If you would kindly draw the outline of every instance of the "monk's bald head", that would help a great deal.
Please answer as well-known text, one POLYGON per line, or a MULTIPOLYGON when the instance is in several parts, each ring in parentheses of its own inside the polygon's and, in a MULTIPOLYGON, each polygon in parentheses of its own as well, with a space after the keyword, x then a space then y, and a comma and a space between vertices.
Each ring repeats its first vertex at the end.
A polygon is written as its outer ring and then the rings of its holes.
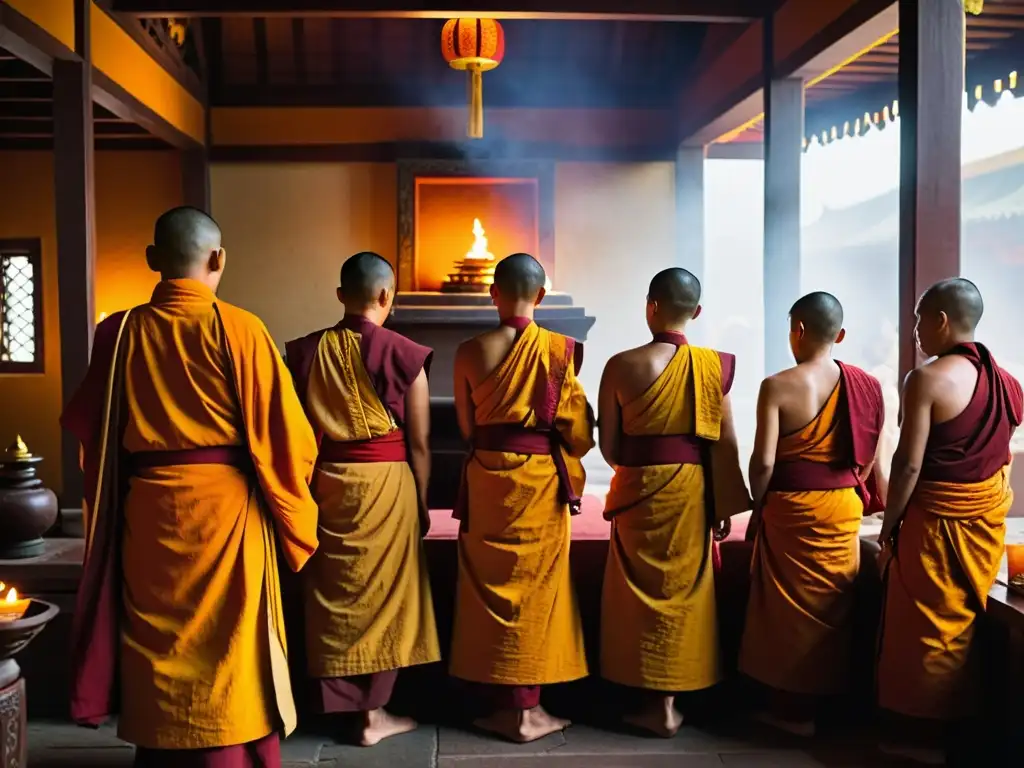
POLYGON ((355 309, 363 309, 381 302, 381 296, 386 293, 393 294, 395 287, 395 273, 389 262, 377 253, 366 251, 355 254, 345 261, 341 268, 340 279, 339 297, 346 306, 355 309))
POLYGON ((675 267, 663 270, 655 275, 649 286, 648 301, 657 303, 657 311, 668 323, 679 323, 691 319, 695 314, 700 303, 701 293, 701 285, 697 277, 687 270, 679 267, 675 267))
POLYGON ((843 328, 844 315, 842 306, 836 297, 829 293, 820 291, 808 294, 798 300, 790 309, 790 317, 794 327, 800 324, 812 341, 831 344, 836 341, 843 328))
POLYGON ((166 279, 197 277, 201 278, 205 272, 219 271, 221 265, 217 264, 221 247, 221 229, 211 217, 197 208, 183 206, 169 210, 158 218, 155 225, 153 244, 146 253, 151 267, 166 279))
POLYGON ((524 253, 517 253, 508 256, 498 262, 495 269, 493 285, 501 298, 513 301, 534 301, 546 284, 546 274, 542 265, 531 255, 524 253))
POLYGON ((973 282, 964 278, 952 278, 938 282, 925 291, 918 303, 918 314, 937 316, 941 313, 945 314, 951 330, 958 334, 973 335, 982 317, 984 309, 983 299, 979 290, 973 282))

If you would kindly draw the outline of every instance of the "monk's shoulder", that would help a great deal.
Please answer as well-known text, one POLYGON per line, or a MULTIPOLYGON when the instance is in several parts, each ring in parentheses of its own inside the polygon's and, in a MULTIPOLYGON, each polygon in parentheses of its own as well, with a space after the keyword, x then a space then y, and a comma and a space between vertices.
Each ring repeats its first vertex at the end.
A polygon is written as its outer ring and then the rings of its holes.
POLYGON ((332 327, 326 327, 311 332, 299 337, 286 342, 286 348, 295 345, 306 345, 314 342, 318 342, 328 331, 332 330, 332 327))
POLYGON ((910 371, 904 379, 904 389, 908 398, 918 398, 937 399, 955 390, 956 382, 953 372, 958 363, 953 356, 947 356, 930 360, 910 371))
POLYGON ((285 356, 290 366, 295 360, 311 358, 318 348, 322 339, 332 328, 328 327, 317 330, 292 340, 285 343, 285 356))
POLYGON ((784 390, 789 388, 806 386, 807 382, 807 377, 798 365, 775 373, 766 377, 762 382, 762 386, 774 390, 784 390))
POLYGON ((638 347, 621 351, 611 356, 607 361, 604 368, 602 377, 604 381, 612 386, 615 390, 619 390, 624 382, 630 377, 630 373, 636 371, 640 366, 649 363, 649 355, 643 355, 644 347, 638 347))
POLYGON ((217 306, 226 334, 234 341, 248 347, 252 347, 266 343, 273 344, 269 331, 263 321, 255 314, 229 303, 218 301, 217 306))
POLYGON ((880 400, 883 398, 883 389, 881 379, 876 375, 858 366, 843 362, 840 366, 844 376, 856 378, 861 385, 869 387, 880 400))
POLYGON ((606 367, 613 370, 629 367, 650 360, 652 356, 652 344, 647 344, 642 346, 621 351, 609 358, 606 367))
POLYGON ((381 334, 387 343, 400 353, 415 357, 425 357, 430 355, 434 352, 431 348, 414 341, 395 330, 384 327, 380 327, 377 332, 381 334))
POLYGON ((123 310, 111 314, 102 320, 96 327, 94 333, 94 345, 115 340, 125 320, 125 317, 136 310, 123 310))
POLYGON ((474 368, 485 355, 485 350, 494 344, 495 330, 489 330, 465 340, 459 344, 456 350, 454 362, 457 369, 474 368))

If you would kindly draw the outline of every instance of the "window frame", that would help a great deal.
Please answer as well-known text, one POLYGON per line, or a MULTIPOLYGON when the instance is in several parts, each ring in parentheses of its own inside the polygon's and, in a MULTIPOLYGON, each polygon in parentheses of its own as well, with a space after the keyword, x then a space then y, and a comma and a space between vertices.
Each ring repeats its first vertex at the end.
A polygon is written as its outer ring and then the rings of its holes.
POLYGON ((0 361, 0 375, 23 374, 38 374, 45 373, 45 336, 43 324, 43 299, 41 245, 41 238, 0 238, 0 255, 8 253, 27 256, 32 266, 33 272, 33 322, 35 341, 35 358, 32 362, 0 361))

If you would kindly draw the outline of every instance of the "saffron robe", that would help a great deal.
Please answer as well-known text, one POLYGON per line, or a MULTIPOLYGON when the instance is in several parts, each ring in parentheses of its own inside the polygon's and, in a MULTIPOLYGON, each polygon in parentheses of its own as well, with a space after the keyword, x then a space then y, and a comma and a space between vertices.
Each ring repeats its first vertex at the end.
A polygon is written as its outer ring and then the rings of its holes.
MULTIPOLYGON (((514 686, 529 686, 570 681, 587 676, 581 621, 569 567, 571 528, 569 510, 553 456, 475 448, 466 464, 463 485, 465 512, 459 539, 459 568, 450 667, 451 675, 472 682, 514 686)), ((586 397, 577 376, 582 345, 530 323, 524 327, 505 359, 471 392, 475 428, 514 424, 529 429, 551 422, 575 494, 580 494, 586 477, 580 460, 594 445, 592 423, 586 397)))
MULTIPOLYGON (((692 691, 710 687, 719 680, 719 650, 712 551, 711 525, 714 510, 708 507, 711 477, 705 477, 706 454, 720 436, 723 398, 731 388, 736 363, 733 355, 688 345, 682 334, 658 335, 654 339, 680 345, 661 375, 643 394, 622 405, 620 455, 606 500, 605 516, 613 521, 604 577, 601 620, 601 671, 604 678, 628 686, 664 692, 692 691), (676 436, 694 446, 694 456, 653 455, 651 437, 676 436)), ((749 508, 749 498, 737 468, 729 483, 743 487, 734 497, 744 501, 727 515, 749 508)), ((729 491, 725 483, 717 483, 714 491, 729 491)))
MULTIPOLYGON (((109 318, 98 327, 88 375, 63 414, 62 424, 82 441, 86 479, 86 556, 74 620, 72 715, 78 723, 94 725, 119 714, 118 736, 142 747, 159 750, 203 750, 260 741, 278 729, 294 730, 296 716, 288 677, 274 532, 289 566, 298 571, 316 548, 316 507, 308 488, 317 447, 285 366, 265 328, 256 317, 220 301, 202 284, 188 279, 158 283, 149 304, 109 318), (242 464, 192 463, 196 449, 219 451, 231 446, 246 459, 242 464), (156 459, 150 467, 129 468, 132 456, 156 459)), ((175 765, 210 765, 200 753, 180 753, 175 765)))
POLYGON ((1024 413, 1024 399, 1019 382, 996 364, 988 350, 979 343, 960 345, 949 353, 964 356, 979 369, 979 379, 970 403, 959 416, 931 427, 921 474, 899 528, 896 547, 885 576, 885 600, 879 649, 878 694, 880 707, 904 716, 943 721, 972 716, 978 704, 979 671, 972 647, 976 618, 984 611, 1004 554, 1005 518, 1014 497, 1009 484, 1010 440, 1024 413))
MULTIPOLYGON (((289 343, 286 353, 307 413, 323 449, 330 444, 347 462, 322 453, 314 473, 312 491, 319 505, 319 548, 304 573, 307 661, 309 676, 320 679, 364 676, 441 660, 424 552, 416 483, 406 458, 402 431, 406 392, 421 371, 429 367, 432 351, 358 316, 348 316, 338 326, 289 343), (357 455, 390 444, 394 460, 376 460, 374 455, 357 455)), ((394 677, 351 680, 348 686, 367 690, 355 702, 335 691, 321 691, 321 709, 331 712, 384 706, 394 677)))
POLYGON ((782 692, 820 696, 841 694, 848 688, 851 662, 855 581, 860 567, 860 528, 866 505, 862 489, 867 485, 863 476, 874 457, 884 419, 884 406, 880 382, 858 368, 842 365, 840 380, 814 419, 804 427, 779 438, 775 470, 764 504, 751 562, 751 586, 739 662, 739 671, 782 692))

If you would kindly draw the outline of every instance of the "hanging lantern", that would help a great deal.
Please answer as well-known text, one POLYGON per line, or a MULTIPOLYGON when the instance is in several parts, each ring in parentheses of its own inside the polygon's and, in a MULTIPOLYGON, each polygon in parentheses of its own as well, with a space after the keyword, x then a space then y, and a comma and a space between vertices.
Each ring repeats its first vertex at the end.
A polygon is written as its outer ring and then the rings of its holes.
POLYGON ((486 19, 460 18, 448 20, 443 27, 441 43, 443 56, 452 68, 467 71, 469 80, 469 118, 467 134, 471 138, 483 138, 483 132, 482 73, 496 68, 503 60, 505 48, 504 31, 496 20, 486 19))

